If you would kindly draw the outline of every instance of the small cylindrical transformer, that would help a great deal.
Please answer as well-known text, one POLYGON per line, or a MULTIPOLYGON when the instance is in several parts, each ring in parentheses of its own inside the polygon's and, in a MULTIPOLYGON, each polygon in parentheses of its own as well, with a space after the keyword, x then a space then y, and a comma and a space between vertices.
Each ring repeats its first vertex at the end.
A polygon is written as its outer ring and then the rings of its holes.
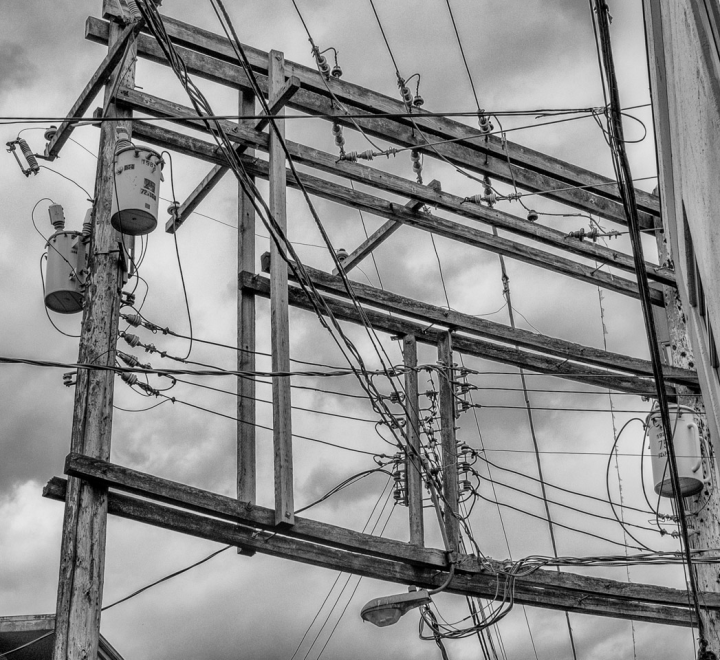
MULTIPOLYGON (((701 491, 703 487, 702 461, 699 434, 698 413, 689 407, 670 404, 669 408, 675 454, 678 468, 681 496, 688 497, 701 491)), ((648 432, 655 494, 665 497, 673 497, 674 491, 668 461, 668 447, 657 403, 647 419, 648 432)))
POLYGON ((124 234, 134 236, 147 234, 153 231, 157 225, 160 181, 164 180, 162 174, 163 160, 157 152, 147 147, 135 147, 128 139, 119 140, 113 168, 111 223, 114 228, 124 234))
POLYGON ((86 245, 80 232, 72 231, 58 231, 49 238, 47 245, 47 259, 45 285, 45 306, 56 313, 69 314, 80 312, 83 306, 84 292, 84 282, 87 265, 86 245))

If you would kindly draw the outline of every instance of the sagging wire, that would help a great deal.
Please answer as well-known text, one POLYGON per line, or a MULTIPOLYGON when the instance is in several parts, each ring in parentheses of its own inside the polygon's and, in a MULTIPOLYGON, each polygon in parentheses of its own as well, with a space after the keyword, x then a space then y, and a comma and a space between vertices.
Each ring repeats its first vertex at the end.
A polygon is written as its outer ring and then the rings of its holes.
MULTIPOLYGON (((173 235, 176 257, 181 281, 186 309, 189 328, 189 345, 185 358, 189 358, 192 352, 193 346, 193 326, 187 290, 180 255, 177 237, 177 231, 172 231, 173 235)), ((172 159, 172 155, 168 151, 164 151, 160 154, 167 154, 169 159, 170 171, 171 192, 173 200, 168 211, 176 223, 179 221, 179 204, 176 199, 174 184, 174 171, 172 159)))
MULTIPOLYGON (((154 35, 158 40, 174 70, 190 95, 196 110, 218 143, 236 175, 247 191, 248 195, 282 253, 283 253, 283 241, 294 259, 287 262, 294 271, 301 285, 309 296, 322 325, 330 330, 319 307, 327 307, 317 293, 283 232, 277 223, 245 172, 221 125, 211 123, 206 119, 206 115, 212 114, 207 102, 197 88, 191 83, 183 62, 177 55, 165 32, 156 8, 143 0, 139 5, 154 35), (156 12, 151 16, 147 15, 156 12)), ((249 64, 222 2, 218 0, 212 0, 212 4, 233 47, 238 58, 246 69, 252 83, 257 87, 254 73, 249 64)), ((324 309, 325 313, 348 349, 361 366, 359 370, 353 366, 353 369, 362 384, 363 365, 362 358, 339 326, 330 309, 324 309)), ((301 189, 318 226, 334 259, 335 255, 327 235, 304 188, 300 182, 301 189)), ((364 312, 357 302, 347 279, 342 277, 347 289, 372 336, 374 334, 367 323, 364 312)), ((278 133, 281 145, 285 152, 292 171, 297 178, 297 173, 282 136, 278 133)), ((272 118, 270 124, 273 130, 278 131, 272 118)), ((335 334, 331 333, 339 347, 343 350, 335 334)), ((266 105, 264 98, 260 92, 257 97, 266 105)), ((377 337, 372 341, 377 352, 377 337)), ((368 393, 372 397, 370 389, 368 393)))
MULTIPOLYGON (((339 572, 324 599, 297 646, 290 660, 294 660, 313 626, 320 615, 324 607, 343 574, 339 572)), ((322 633, 345 590, 352 576, 348 576, 325 619, 325 620, 310 645, 304 657, 306 659, 322 633)), ((388 478, 362 530, 363 534, 367 529, 390 483, 388 478)), ((390 491, 388 495, 372 530, 374 532, 390 499, 390 491)), ((388 516, 385 526, 390 521, 388 516)))
MULTIPOLYGON (((638 208, 625 146, 618 86, 612 50, 609 22, 609 8, 604 0, 590 0, 596 39, 601 62, 603 88, 610 100, 608 118, 609 140, 613 164, 629 227, 643 315, 657 392, 657 399, 665 438, 672 438, 672 427, 657 335, 652 312, 647 274, 644 265, 643 249, 639 225, 638 208)), ((694 610, 697 617, 697 625, 701 654, 707 646, 706 632, 701 610, 697 577, 693 568, 688 525, 681 493, 679 472, 673 443, 668 441, 668 464, 676 506, 680 520, 681 539, 687 563, 687 571, 694 610)))

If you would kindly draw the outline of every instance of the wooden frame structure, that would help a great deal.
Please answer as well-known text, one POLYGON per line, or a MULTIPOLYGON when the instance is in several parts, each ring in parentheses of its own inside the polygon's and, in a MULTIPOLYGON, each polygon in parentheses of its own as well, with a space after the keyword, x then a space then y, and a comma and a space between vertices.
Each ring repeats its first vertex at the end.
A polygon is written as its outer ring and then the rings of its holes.
MULTIPOLYGON (((64 616, 55 645, 55 660, 77 658, 76 649, 96 650, 103 565, 92 575, 78 574, 80 554, 104 556, 104 517, 108 513, 236 546, 246 554, 258 552, 401 583, 430 587, 443 583, 448 565, 445 551, 423 547, 422 486, 416 457, 408 453, 409 543, 384 539, 298 517, 293 508, 291 423, 289 377, 273 377, 273 414, 275 465, 275 511, 256 505, 254 380, 238 379, 238 499, 229 498, 109 463, 110 422, 106 413, 101 445, 89 446, 81 440, 90 432, 77 426, 93 404, 107 413, 107 406, 77 400, 73 444, 65 469, 70 481, 54 478, 45 489, 45 496, 67 502, 58 612, 64 616), (90 586, 94 595, 61 613, 71 595, 90 586), (76 490, 91 493, 92 502, 77 500, 76 490), (89 510, 98 522, 88 528, 83 517, 89 510), (258 530, 273 534, 258 541, 258 530)), ((632 297, 638 297, 631 257, 485 206, 467 202, 441 190, 436 181, 427 186, 290 141, 284 143, 296 163, 408 199, 404 205, 305 173, 298 176, 309 193, 387 219, 387 223, 349 255, 348 271, 405 224, 632 297), (524 240, 520 243, 479 230, 474 223, 504 230, 524 240), (457 215, 463 222, 450 221, 426 210, 425 205, 457 215), (611 266, 631 277, 600 272, 595 263, 611 266), (542 248, 563 249, 564 257, 542 248)), ((273 118, 280 120, 286 106, 352 127, 332 100, 331 92, 354 114, 368 116, 357 121, 367 133, 502 181, 514 180, 521 187, 620 224, 625 220, 616 187, 607 178, 509 142, 506 153, 498 139, 448 119, 416 113, 414 120, 430 138, 455 140, 430 148, 406 118, 373 115, 405 112, 401 102, 341 80, 323 80, 317 71, 288 61, 277 50, 267 53, 245 46, 273 118)), ((407 367, 417 365, 417 342, 436 345, 440 362, 451 375, 455 351, 575 381, 637 394, 652 394, 652 370, 648 362, 489 322, 353 282, 354 293, 375 329, 402 337, 407 367)), ((694 616, 685 591, 540 570, 515 580, 515 601, 528 605, 681 626, 692 625, 694 616)), ((288 279, 288 269, 275 244, 265 264, 270 278, 255 273, 255 212, 240 189, 238 207, 238 371, 254 371, 256 296, 270 298, 273 372, 289 371, 288 307, 311 308, 306 293, 288 279)), ((250 83, 226 39, 168 17, 166 27, 190 74, 239 90, 239 115, 254 114, 256 102, 250 83)), ((286 170, 283 147, 276 132, 263 132, 270 118, 222 123, 249 175, 270 181, 270 208, 281 227, 285 226, 285 190, 299 184, 286 170), (256 152, 268 153, 268 161, 257 157, 256 152)), ((70 112, 71 117, 86 111, 101 87, 114 79, 123 50, 131 43, 139 58, 165 64, 163 53, 139 22, 126 24, 123 15, 107 0, 103 19, 89 18, 86 38, 110 45, 110 51, 70 112)), ((136 119, 129 122, 134 138, 205 161, 213 166, 181 206, 178 217, 165 228, 176 233, 230 168, 213 143, 192 135, 136 119)), ((116 117, 128 119, 136 112, 167 119, 185 129, 208 132, 191 109, 130 87, 106 85, 117 93, 105 101, 116 117)), ((457 484, 454 399, 449 377, 440 393, 446 510, 446 532, 453 548, 458 547, 457 484)), ((462 555, 448 592, 495 599, 498 580, 471 556, 462 555)), ((102 301, 92 291, 85 311, 84 342, 90 341, 87 318, 105 329, 105 343, 113 347, 117 321, 117 286, 112 281, 97 285, 115 300, 102 301)), ((309 268, 305 269, 338 320, 361 322, 338 276, 309 268)), ((419 449, 417 376, 411 371, 406 378, 408 444, 419 449)), ((655 285, 653 303, 664 305, 663 288, 676 286, 672 272, 649 262, 645 270, 655 285)), ((654 228, 659 220, 658 198, 638 191, 643 227, 654 228)), ((696 390, 697 374, 688 368, 665 367, 668 383, 696 390)), ((95 250, 116 240, 107 231, 109 221, 96 210, 95 250)), ((47 155, 56 157, 74 126, 66 121, 48 146, 47 155)), ((112 163, 113 136, 103 127, 105 144, 100 165, 112 163)), ((720 595, 703 592, 703 606, 720 612, 720 595)), ((104 267, 117 273, 117 263, 104 267)))

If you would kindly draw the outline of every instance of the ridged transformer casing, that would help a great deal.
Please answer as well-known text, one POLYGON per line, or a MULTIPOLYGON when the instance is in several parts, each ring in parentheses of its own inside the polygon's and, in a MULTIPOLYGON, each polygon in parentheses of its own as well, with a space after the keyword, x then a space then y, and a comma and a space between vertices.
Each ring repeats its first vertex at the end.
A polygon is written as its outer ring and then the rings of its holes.
POLYGON ((47 245, 47 258, 45 284, 45 306, 56 313, 69 314, 80 312, 83 307, 85 277, 87 272, 87 259, 86 246, 81 233, 76 231, 58 231, 49 238, 47 245))
POLYGON ((133 236, 144 235, 153 231, 157 225, 160 183, 163 179, 162 172, 163 161, 160 155, 153 150, 145 147, 129 146, 116 152, 113 171, 114 175, 112 196, 111 223, 114 228, 124 234, 133 236))
MULTIPOLYGON (((673 431, 673 443, 675 451, 679 476, 681 495, 685 497, 701 492, 703 486, 702 459, 698 423, 698 413, 687 406, 669 405, 670 419, 673 431)), ((667 445, 664 430, 662 426, 660 412, 656 405, 647 418, 648 435, 650 443, 651 459, 655 494, 671 498, 674 494, 668 462, 667 445)))

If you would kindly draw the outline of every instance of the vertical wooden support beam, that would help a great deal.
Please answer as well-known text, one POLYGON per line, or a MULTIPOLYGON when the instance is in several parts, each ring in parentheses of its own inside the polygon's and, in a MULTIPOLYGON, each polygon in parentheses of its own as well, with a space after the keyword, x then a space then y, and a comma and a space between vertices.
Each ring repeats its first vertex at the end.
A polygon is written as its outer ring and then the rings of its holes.
MULTIPOLYGON (((107 516, 107 489, 76 478, 70 478, 64 513, 53 656, 53 660, 93 659, 97 658, 103 588, 107 516)), ((94 225, 91 241, 88 286, 86 294, 78 362, 114 366, 123 275, 119 249, 119 236, 110 223, 114 170, 115 129, 121 125, 131 131, 131 121, 102 123, 95 192, 94 225)), ((114 371, 89 371, 80 369, 77 380, 71 440, 71 451, 106 460, 110 459, 114 385, 114 371)), ((134 81, 134 54, 132 45, 125 62, 130 63, 124 72, 115 72, 106 84, 105 101, 109 116, 129 118, 131 112, 118 109, 110 101, 110 93, 117 76, 125 74, 131 86, 134 81)), ((122 26, 110 24, 109 48, 117 41, 122 31, 122 26)))
MULTIPOLYGON (((275 524, 294 524, 294 509, 290 377, 276 375, 273 379, 273 426, 275 494, 275 524)), ((274 372, 290 372, 289 351, 288 278, 284 252, 271 240, 271 262, 270 267, 271 289, 271 316, 272 366, 274 372)), ((269 161, 270 209, 280 229, 287 234, 286 201, 286 176, 285 155, 281 141, 285 132, 284 121, 277 119, 286 113, 282 108, 276 115, 275 125, 281 137, 270 127, 269 161)), ((273 50, 269 56, 269 85, 268 96, 273 99, 285 83, 284 54, 273 50)))
POLYGON ((417 365, 417 342, 414 335, 404 335, 403 340, 403 352, 404 366, 410 369, 406 372, 404 381, 405 389, 406 425, 408 446, 406 458, 407 493, 409 516, 409 522, 410 544, 424 546, 423 494, 422 467, 420 457, 420 434, 419 405, 417 365))
POLYGON ((452 551, 457 551, 459 546, 458 498, 459 494, 456 438, 455 431, 455 399, 452 381, 453 377, 452 335, 448 332, 443 335, 438 343, 438 360, 441 366, 441 371, 439 377, 439 396, 443 474, 444 522, 449 544, 452 551))
MULTIPOLYGON (((685 510, 688 514, 688 523, 690 534, 690 546, 694 551, 720 547, 720 477, 708 427, 704 422, 705 408, 702 397, 693 396, 687 387, 677 386, 679 404, 696 410, 701 416, 698 426, 703 457, 702 476, 707 483, 699 494, 684 499, 685 510)), ((664 346, 662 333, 658 332, 662 356, 669 365, 685 368, 694 368, 693 350, 688 337, 686 318, 678 290, 664 285, 665 311, 667 318, 667 332, 664 346)), ((720 640, 716 633, 720 628, 720 613, 702 608, 701 615, 709 644, 708 649, 716 654, 720 653, 720 640)), ((698 563, 694 565, 698 587, 701 591, 720 592, 717 568, 709 564, 698 563)), ((661 264, 672 258, 667 232, 663 231, 657 234, 658 253, 661 264)), ((656 317, 663 313, 659 310, 656 317)))
MULTIPOLYGON (((240 501, 256 504, 256 410, 255 406, 256 386, 254 379, 238 377, 237 382, 237 494, 240 501)), ((254 292, 238 287, 237 300, 237 367, 238 371, 255 371, 256 366, 255 355, 256 348, 255 325, 256 321, 255 298, 254 292)), ((242 187, 238 183, 238 272, 255 272, 255 211, 251 201, 244 193, 242 187)), ((253 93, 243 91, 239 92, 239 116, 255 115, 255 97, 253 93)), ((253 156, 255 150, 249 150, 248 155, 253 156)))

